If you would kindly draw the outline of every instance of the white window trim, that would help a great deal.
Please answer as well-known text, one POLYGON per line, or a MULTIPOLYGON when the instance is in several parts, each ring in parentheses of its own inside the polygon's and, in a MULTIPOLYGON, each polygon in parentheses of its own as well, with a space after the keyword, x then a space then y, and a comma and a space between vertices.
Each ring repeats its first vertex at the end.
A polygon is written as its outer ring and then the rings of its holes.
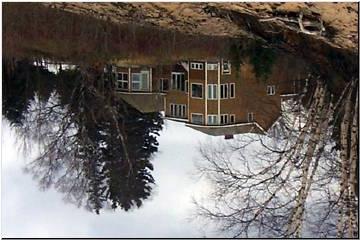
POLYGON ((204 115, 201 113, 191 113, 191 123, 198 124, 200 123, 194 123, 193 120, 193 115, 201 116, 202 118, 202 122, 199 124, 204 124, 204 115))
POLYGON ((230 83, 229 86, 228 91, 229 89, 229 94, 228 95, 230 99, 236 98, 236 87, 235 83, 230 83), (231 86, 234 86, 234 94, 232 97, 231 94, 231 86))
POLYGON ((231 65, 230 61, 226 61, 222 60, 221 69, 222 67, 221 71, 222 69, 222 75, 231 75, 231 65), (224 62, 227 62, 229 66, 229 71, 227 72, 224 71, 224 62))
POLYGON ((218 69, 218 64, 216 63, 208 63, 207 66, 207 70, 210 71, 217 71, 218 69), (211 65, 211 69, 210 67, 211 65))
POLYGON ((221 114, 220 117, 220 124, 225 124, 223 125, 228 124, 229 124, 229 119, 230 121, 229 116, 229 114, 221 114), (224 117, 224 121, 225 119, 225 115, 227 120, 227 121, 223 123, 221 123, 221 117, 224 117))
POLYGON ((208 114, 207 117, 207 123, 208 121, 207 125, 219 125, 219 122, 218 115, 214 114, 208 114), (216 119, 216 123, 212 124, 210 124, 209 117, 215 118, 216 119))
POLYGON ((167 78, 160 78, 160 91, 163 92, 168 92, 170 87, 169 84, 170 86, 169 82, 169 79, 167 78), (168 89, 166 90, 164 90, 163 85, 164 80, 168 81, 168 89))
POLYGON ((275 85, 268 85, 267 88, 267 95, 272 96, 276 94, 276 89, 275 85), (270 88, 270 92, 269 94, 269 90, 270 88))
POLYGON ((248 112, 247 114, 247 118, 248 122, 254 122, 254 113, 252 112, 248 112))
POLYGON ((170 116, 177 118, 186 118, 187 108, 186 109, 186 104, 180 104, 170 103, 170 116), (172 111, 171 111, 172 105, 174 110, 175 110, 175 106, 181 107, 180 108, 182 113, 183 106, 185 108, 183 114, 184 112, 183 116, 181 113, 180 116, 177 116, 176 114, 176 110, 174 115, 172 111))
POLYGON ((190 64, 190 68, 193 70, 203 70, 204 68, 204 64, 199 62, 191 62, 190 64))
POLYGON ((234 114, 230 114, 229 119, 229 123, 232 124, 236 122, 236 115, 234 114), (234 119, 233 123, 232 121, 231 123, 231 117, 235 118, 234 119))
POLYGON ((222 99, 228 99, 229 97, 229 87, 228 83, 226 83, 224 84, 220 84, 220 94, 219 98, 222 99), (226 93, 226 97, 224 98, 221 97, 221 92, 222 94, 221 87, 221 86, 225 86, 226 84, 227 87, 227 91, 223 91, 226 93))
POLYGON ((211 100, 217 100, 218 98, 218 90, 217 86, 219 85, 216 84, 210 84, 206 85, 208 86, 206 90, 207 90, 207 96, 208 98, 206 99, 211 100), (209 95, 210 97, 209 90, 209 85, 210 87, 211 85, 213 96, 215 91, 216 93, 216 97, 211 97, 210 99, 209 95), (215 90, 214 92, 214 85, 216 89, 215 90))
POLYGON ((191 98, 198 99, 203 99, 204 97, 204 91, 203 84, 201 83, 191 83, 191 89, 188 90, 191 91, 191 98), (193 96, 192 87, 194 85, 201 85, 202 89, 202 97, 195 97, 193 96))
MULTIPOLYGON (((185 78, 185 73, 183 72, 171 72, 171 79, 170 86, 171 90, 180 91, 182 91, 181 88, 174 88, 173 81, 173 75, 184 75, 184 79, 186 83, 187 80, 185 78)), ((184 88, 186 88, 186 85, 184 85, 184 88)))
POLYGON ((116 81, 119 82, 124 83, 128 83, 128 88, 119 88, 117 84, 117 87, 119 89, 120 89, 124 90, 129 88, 129 76, 128 72, 117 72, 116 81), (123 77, 123 75, 127 75, 127 80, 123 80, 122 78, 122 80, 118 80, 118 76, 120 73, 123 77))

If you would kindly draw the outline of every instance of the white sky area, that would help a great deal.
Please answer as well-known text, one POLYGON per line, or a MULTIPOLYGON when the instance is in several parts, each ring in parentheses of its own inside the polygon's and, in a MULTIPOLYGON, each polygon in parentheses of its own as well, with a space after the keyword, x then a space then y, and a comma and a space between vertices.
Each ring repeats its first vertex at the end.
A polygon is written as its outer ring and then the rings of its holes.
MULTIPOLYGON (((204 223, 196 220, 190 221, 189 217, 194 213, 194 206, 191 201, 193 196, 205 196, 207 186, 205 182, 193 176, 195 169, 194 161, 198 156, 197 148, 200 142, 209 140, 211 138, 224 138, 222 137, 211 137, 187 127, 182 123, 165 120, 164 128, 159 138, 159 150, 154 157, 153 162, 154 167, 153 176, 156 182, 156 186, 150 199, 144 201, 144 205, 139 209, 134 209, 127 212, 120 209, 113 211, 103 211, 99 216, 62 200, 63 195, 55 190, 40 191, 37 183, 30 174, 24 173, 23 169, 26 162, 30 160, 30 156, 23 156, 18 150, 15 131, 9 127, 8 121, 3 119, 2 126, 2 237, 9 237, 140 237, 204 237, 203 227, 204 223)), ((210 233, 206 232, 208 238, 210 233)))

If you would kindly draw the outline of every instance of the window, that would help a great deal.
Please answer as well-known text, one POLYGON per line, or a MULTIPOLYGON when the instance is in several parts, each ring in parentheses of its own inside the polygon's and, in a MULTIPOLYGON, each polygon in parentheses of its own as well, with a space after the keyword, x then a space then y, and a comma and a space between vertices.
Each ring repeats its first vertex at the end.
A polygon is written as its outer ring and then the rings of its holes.
POLYGON ((198 70, 202 70, 203 68, 203 63, 197 63, 193 62, 192 64, 191 62, 191 69, 198 70))
POLYGON ((185 74, 183 73, 179 73, 173 72, 172 75, 172 89, 175 90, 185 91, 185 74))
POLYGON ((170 115, 174 117, 176 117, 185 118, 186 116, 186 105, 184 104, 170 104, 170 115))
POLYGON ((228 84, 221 84, 220 93, 220 98, 223 99, 228 98, 228 84))
POLYGON ((191 84, 191 89, 192 87, 191 96, 193 98, 202 98, 203 94, 203 88, 202 84, 191 84))
POLYGON ((161 92, 165 92, 169 90, 169 83, 168 79, 160 79, 160 90, 161 92))
POLYGON ((209 115, 207 116, 208 120, 208 125, 216 125, 218 124, 218 120, 217 115, 209 115))
POLYGON ((147 71, 142 71, 139 73, 132 73, 132 89, 134 90, 145 91, 149 90, 149 72, 147 71))
POLYGON ((230 93, 229 91, 230 98, 235 98, 235 83, 230 83, 230 93))
POLYGON ((120 89, 126 89, 127 91, 128 87, 128 73, 120 72, 118 72, 117 75, 117 87, 120 89))
POLYGON ((248 115, 248 122, 253 122, 254 120, 254 116, 253 112, 249 112, 248 115))
POLYGON ((207 94, 208 99, 212 100, 217 99, 217 84, 208 84, 208 96, 207 94))
POLYGON ((231 74, 231 65, 229 61, 223 61, 222 66, 222 73, 225 74, 231 74))
POLYGON ((140 88, 140 77, 141 77, 140 73, 132 73, 132 89, 135 90, 140 90, 141 86, 140 88))
POLYGON ((187 94, 189 91, 188 82, 190 81, 186 80, 185 83, 185 90, 187 94))
POLYGON ((230 123, 235 123, 235 114, 231 114, 230 117, 230 123))
POLYGON ((207 66, 207 70, 218 70, 218 64, 214 63, 208 63, 207 66))
POLYGON ((275 85, 269 85, 271 86, 267 86, 267 95, 275 95, 275 85))
POLYGON ((193 113, 191 115, 191 122, 197 124, 203 124, 203 114, 193 113))
POLYGON ((221 114, 220 119, 220 124, 228 124, 228 114, 221 114))

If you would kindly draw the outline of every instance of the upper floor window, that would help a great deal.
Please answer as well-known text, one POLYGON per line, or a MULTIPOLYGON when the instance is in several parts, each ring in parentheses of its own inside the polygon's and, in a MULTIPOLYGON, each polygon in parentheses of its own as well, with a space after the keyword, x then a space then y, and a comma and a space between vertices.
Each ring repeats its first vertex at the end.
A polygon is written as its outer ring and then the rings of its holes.
POLYGON ((207 97, 210 101, 211 100, 217 99, 217 84, 208 84, 208 93, 207 97))
POLYGON ((149 72, 147 71, 142 71, 139 73, 132 73, 132 88, 133 90, 137 90, 144 91, 149 90, 149 72))
POLYGON ((169 90, 169 80, 167 79, 160 79, 160 90, 161 92, 165 92, 169 90))
POLYGON ((207 66, 207 70, 218 70, 218 64, 216 63, 208 63, 207 66))
POLYGON ((196 84, 192 83, 191 86, 191 97, 194 98, 202 98, 203 96, 203 85, 201 84, 196 84))
POLYGON ((193 62, 189 65, 191 65, 191 69, 198 70, 203 70, 203 63, 199 63, 193 62))
POLYGON ((118 72, 117 75, 117 87, 120 89, 128 89, 129 85, 128 87, 128 73, 120 72, 118 72))
POLYGON ((225 74, 231 74, 231 66, 230 61, 223 61, 222 64, 222 73, 225 74))
POLYGON ((270 85, 268 86, 267 87, 267 95, 275 95, 275 85, 270 85))
POLYGON ((171 86, 172 84, 172 89, 175 90, 185 91, 185 73, 182 73, 172 72, 172 79, 171 86))

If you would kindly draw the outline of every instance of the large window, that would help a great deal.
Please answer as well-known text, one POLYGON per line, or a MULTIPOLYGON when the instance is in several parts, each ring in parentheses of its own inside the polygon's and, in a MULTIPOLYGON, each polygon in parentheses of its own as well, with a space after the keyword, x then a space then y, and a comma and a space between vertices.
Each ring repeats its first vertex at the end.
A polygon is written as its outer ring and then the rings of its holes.
POLYGON ((208 94, 207 96, 209 100, 212 100, 217 99, 217 84, 209 84, 208 87, 208 94))
POLYGON ((179 73, 173 72, 172 75, 172 89, 175 90, 185 91, 185 74, 183 73, 179 73))
POLYGON ((228 84, 221 84, 220 93, 220 97, 221 99, 225 99, 228 98, 228 84))
POLYGON ((221 114, 220 119, 220 124, 228 124, 228 114, 221 114))
POLYGON ((235 98, 235 83, 230 83, 230 91, 229 92, 230 98, 235 98))
POLYGON ((231 65, 229 61, 223 61, 222 68, 222 73, 225 74, 231 74, 231 65))
POLYGON ((209 115, 207 116, 208 120, 208 125, 216 125, 218 124, 218 120, 217 115, 209 115))
POLYGON ((218 64, 214 63, 208 63, 207 65, 207 69, 210 70, 218 70, 218 64))
POLYGON ((203 124, 203 114, 193 113, 191 115, 191 122, 197 124, 203 124))
POLYGON ((191 69, 198 70, 202 70, 203 68, 203 63, 198 63, 195 62, 191 63, 191 69))
POLYGON ((275 85, 269 85, 271 86, 267 86, 267 95, 275 95, 275 85))
POLYGON ((120 89, 126 89, 127 91, 128 87, 128 73, 120 72, 118 72, 117 75, 117 87, 120 89))
POLYGON ((132 89, 134 90, 145 91, 149 90, 149 72, 147 71, 142 71, 139 73, 132 73, 132 89))
POLYGON ((191 97, 194 98, 202 98, 203 96, 203 85, 201 84, 196 84, 192 83, 191 86, 191 97))
POLYGON ((186 118, 186 105, 184 104, 170 104, 170 115, 174 117, 186 118))
POLYGON ((160 88, 161 92, 167 92, 169 89, 169 80, 167 79, 160 79, 160 88))

